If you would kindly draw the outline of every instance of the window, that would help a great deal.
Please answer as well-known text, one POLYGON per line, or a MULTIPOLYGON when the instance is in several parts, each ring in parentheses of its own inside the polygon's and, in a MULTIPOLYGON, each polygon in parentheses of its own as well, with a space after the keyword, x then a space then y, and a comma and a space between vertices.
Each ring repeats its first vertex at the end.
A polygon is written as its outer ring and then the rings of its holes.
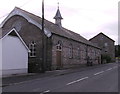
POLYGON ((106 54, 108 51, 108 43, 104 43, 104 48, 106 54))
POLYGON ((100 40, 103 40, 103 36, 102 37, 101 35, 100 40))
POLYGON ((108 45, 108 43, 105 43, 104 46, 107 47, 108 45))
POLYGON ((73 45, 71 43, 69 46, 69 58, 73 58, 73 45))
POLYGON ((62 42, 60 41, 59 40, 56 46, 57 50, 61 51, 62 49, 62 42))
POLYGON ((36 57, 36 43, 34 41, 29 44, 29 48, 31 52, 29 52, 29 56, 32 57, 36 57))
POLYGON ((80 48, 78 48, 78 59, 80 59, 80 48))

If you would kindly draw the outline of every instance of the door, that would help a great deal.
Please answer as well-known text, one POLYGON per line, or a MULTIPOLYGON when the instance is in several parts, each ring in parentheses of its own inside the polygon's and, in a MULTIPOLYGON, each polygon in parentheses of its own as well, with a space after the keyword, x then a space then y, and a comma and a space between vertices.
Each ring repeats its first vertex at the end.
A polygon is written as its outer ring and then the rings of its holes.
POLYGON ((61 69, 62 68, 61 59, 61 51, 56 51, 56 57, 57 69, 61 69))

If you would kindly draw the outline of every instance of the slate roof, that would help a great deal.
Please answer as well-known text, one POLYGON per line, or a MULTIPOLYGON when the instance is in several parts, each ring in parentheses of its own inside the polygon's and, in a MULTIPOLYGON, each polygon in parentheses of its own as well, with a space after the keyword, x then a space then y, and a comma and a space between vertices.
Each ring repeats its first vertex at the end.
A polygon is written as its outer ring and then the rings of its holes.
POLYGON ((93 37, 94 38, 89 39, 90 41, 95 38, 101 35, 105 36, 106 37, 112 41, 115 42, 115 41, 103 33, 101 31, 100 33, 93 37))
POLYGON ((54 19, 63 19, 60 12, 59 8, 58 8, 55 16, 54 19))
MULTIPOLYGON (((44 24, 45 22, 45 28, 51 32, 52 34, 56 34, 70 39, 83 43, 88 45, 92 45, 91 46, 99 48, 98 46, 93 44, 93 43, 88 40, 84 38, 80 35, 74 32, 63 27, 59 27, 59 26, 45 19, 44 24)), ((33 14, 21 9, 17 7, 15 7, 15 9, 13 11, 16 9, 18 10, 16 11, 20 11, 19 12, 24 14, 25 15, 29 16, 32 20, 36 21, 37 23, 41 25, 42 23, 42 18, 33 14)))
POLYGON ((10 30, 11 32, 11 28, 8 32, 5 32, 5 30, 1 28, 0 29, 0 39, 4 37, 10 30))

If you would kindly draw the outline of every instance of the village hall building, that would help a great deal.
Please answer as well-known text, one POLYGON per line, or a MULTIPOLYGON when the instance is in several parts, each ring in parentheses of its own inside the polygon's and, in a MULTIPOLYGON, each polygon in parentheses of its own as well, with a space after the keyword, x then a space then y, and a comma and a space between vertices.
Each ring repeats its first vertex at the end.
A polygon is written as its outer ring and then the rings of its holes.
POLYGON ((106 55, 110 57, 111 58, 111 62, 114 62, 115 60, 115 44, 114 46, 115 42, 115 41, 103 33, 102 32, 98 34, 89 40, 99 46, 101 49, 101 55, 105 56, 106 55))
MULTIPOLYGON (((60 69, 76 67, 85 65, 89 62, 92 62, 92 65, 96 64, 100 64, 101 60, 101 50, 100 48, 78 34, 74 32, 63 27, 61 22, 63 18, 62 18, 59 7, 54 18, 55 19, 55 23, 53 23, 47 20, 44 20, 44 32, 42 32, 42 18, 35 15, 19 8, 17 7, 15 7, 11 12, 5 19, 2 23, 1 22, 0 28, 2 28, 2 34, 4 35, 8 34, 12 35, 13 34, 8 32, 14 32, 16 36, 21 36, 18 38, 20 38, 19 42, 20 42, 22 46, 23 43, 23 48, 26 52, 24 53, 28 52, 28 57, 24 57, 18 61, 15 61, 13 64, 15 63, 19 66, 25 65, 25 66, 18 68, 16 66, 16 70, 25 70, 25 68, 27 69, 29 73, 34 72, 41 72, 44 67, 45 71, 49 70, 53 70, 60 69), (45 62, 43 65, 43 60, 45 60, 45 62), (26 62, 23 62, 25 58, 26 62), (43 52, 44 49, 44 53, 43 52), (43 57, 44 54, 44 58, 43 57), (26 65, 27 63, 27 67, 26 65)), ((8 50, 9 55, 12 55, 12 53, 16 53, 18 54, 16 56, 12 57, 13 60, 20 57, 19 56, 20 53, 17 53, 21 50, 12 51, 12 52, 8 50)), ((9 43, 8 47, 6 47, 6 49, 10 47, 9 46, 13 45, 13 43, 9 43)), ((12 47, 17 47, 18 43, 17 43, 12 47)), ((9 60, 8 62, 5 63, 8 63, 12 64, 9 60)), ((9 64, 4 65, 3 63, 4 66, 9 66, 9 64)), ((9 68, 7 69, 6 67, 6 70, 9 70, 9 68)), ((3 52, 4 54, 4 49, 3 52)))

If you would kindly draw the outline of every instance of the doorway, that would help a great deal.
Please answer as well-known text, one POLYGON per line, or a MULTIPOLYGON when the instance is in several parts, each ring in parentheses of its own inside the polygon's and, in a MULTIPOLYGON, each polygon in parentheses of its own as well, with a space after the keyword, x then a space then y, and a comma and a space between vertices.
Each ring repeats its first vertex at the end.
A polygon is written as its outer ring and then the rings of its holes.
POLYGON ((61 69, 62 68, 61 57, 61 51, 56 51, 56 57, 57 69, 61 69))
POLYGON ((62 50, 62 42, 60 41, 59 40, 56 46, 57 50, 56 51, 56 63, 57 69, 61 69, 62 67, 62 61, 61 63, 62 59, 61 57, 62 55, 61 56, 62 50))

